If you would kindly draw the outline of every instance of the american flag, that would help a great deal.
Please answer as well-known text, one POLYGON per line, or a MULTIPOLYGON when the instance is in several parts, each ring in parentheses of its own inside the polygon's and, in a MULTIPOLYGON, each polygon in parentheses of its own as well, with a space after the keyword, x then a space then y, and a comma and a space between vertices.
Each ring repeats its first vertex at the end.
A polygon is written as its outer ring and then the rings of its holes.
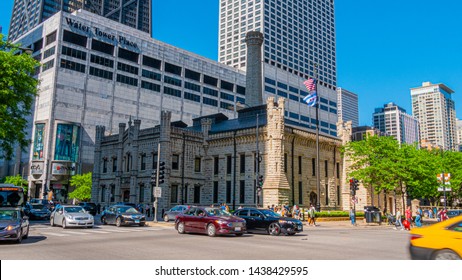
POLYGON ((317 99, 317 92, 315 91, 313 91, 303 98, 303 99, 307 104, 308 106, 312 107, 316 105, 317 99))
POLYGON ((310 78, 304 82, 304 84, 309 92, 310 92, 316 89, 316 80, 311 78, 310 78))

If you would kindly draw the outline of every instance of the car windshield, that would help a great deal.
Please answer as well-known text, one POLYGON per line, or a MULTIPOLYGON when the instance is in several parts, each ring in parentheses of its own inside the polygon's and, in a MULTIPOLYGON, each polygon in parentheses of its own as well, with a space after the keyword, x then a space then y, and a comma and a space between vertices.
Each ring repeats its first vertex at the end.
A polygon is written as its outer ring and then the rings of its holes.
POLYGON ((272 217, 280 217, 282 216, 278 214, 271 210, 260 210, 265 216, 272 217))
POLYGON ((131 207, 119 207, 118 210, 119 213, 136 214, 139 213, 135 208, 131 207))
POLYGON ((81 207, 75 206, 77 207, 64 207, 64 211, 68 213, 85 213, 85 210, 81 207))
POLYGON ((13 210, 0 210, 0 220, 5 220, 18 219, 19 215, 19 211, 13 210))
POLYGON ((45 208, 46 207, 42 204, 33 204, 31 205, 32 209, 39 210, 41 210, 45 208))
POLYGON ((209 216, 230 216, 232 215, 228 212, 219 208, 205 208, 209 216))

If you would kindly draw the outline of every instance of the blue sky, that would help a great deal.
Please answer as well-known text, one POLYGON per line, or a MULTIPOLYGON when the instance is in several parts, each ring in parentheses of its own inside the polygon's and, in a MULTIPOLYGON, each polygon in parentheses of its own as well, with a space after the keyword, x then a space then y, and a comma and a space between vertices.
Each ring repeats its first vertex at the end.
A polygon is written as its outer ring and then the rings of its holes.
MULTIPOLYGON (((462 22, 459 15, 462 10, 462 1, 448 0, 438 2, 427 0, 396 0, 382 1, 360 0, 335 0, 337 47, 337 75, 338 85, 359 95, 360 125, 368 125, 372 124, 372 114, 375 108, 389 102, 395 102, 411 114, 410 88, 420 86, 422 82, 443 83, 455 91, 453 95, 458 118, 462 118, 462 31, 462 22)), ((162 41, 217 61, 218 29, 218 0, 153 0, 153 37, 162 41)), ((7 32, 11 15, 13 0, 0 0, 0 24, 3 28, 3 33, 7 32)))

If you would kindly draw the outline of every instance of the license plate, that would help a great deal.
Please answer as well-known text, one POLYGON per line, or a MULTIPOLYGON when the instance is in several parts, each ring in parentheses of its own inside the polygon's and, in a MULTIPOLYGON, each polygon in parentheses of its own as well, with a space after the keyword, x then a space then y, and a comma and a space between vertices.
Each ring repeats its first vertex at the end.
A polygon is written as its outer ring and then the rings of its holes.
POLYGON ((85 225, 87 223, 83 222, 79 222, 79 225, 85 225))
POLYGON ((298 230, 302 230, 302 226, 298 226, 298 230))
POLYGON ((235 227, 235 231, 241 231, 241 227, 235 227))
POLYGON ((135 223, 140 223, 140 220, 135 220, 135 223))

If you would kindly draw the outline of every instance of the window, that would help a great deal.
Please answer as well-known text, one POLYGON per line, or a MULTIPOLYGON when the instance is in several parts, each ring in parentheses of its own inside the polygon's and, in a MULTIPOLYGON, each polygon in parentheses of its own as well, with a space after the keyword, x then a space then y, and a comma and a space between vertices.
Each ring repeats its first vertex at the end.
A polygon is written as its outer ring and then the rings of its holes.
POLYGON ((188 89, 198 92, 201 92, 201 88, 200 85, 194 84, 195 83, 185 82, 185 88, 188 89))
POLYGON ((233 101, 234 101, 234 95, 225 93, 223 92, 220 93, 221 98, 226 100, 233 101))
POLYGON ((194 172, 201 172, 201 159, 200 157, 196 157, 194 163, 194 172))
POLYGON ((51 47, 51 48, 44 51, 43 55, 43 59, 45 59, 55 54, 55 46, 51 47))
POLYGON ((153 72, 148 70, 142 69, 142 75, 143 77, 148 78, 154 80, 161 81, 161 74, 159 73, 153 72))
POLYGON ((245 154, 241 154, 240 157, 240 173, 245 173, 245 154))
POLYGON ((117 172, 117 158, 113 158, 112 170, 113 174, 115 172, 117 172))
POLYGON ((325 177, 328 177, 328 162, 329 161, 325 160, 325 177))
POLYGON ((126 157, 126 172, 129 172, 131 168, 131 164, 132 156, 129 154, 127 154, 126 157))
POLYGON ((161 61, 157 59, 152 58, 148 56, 143 55, 142 63, 143 65, 157 69, 159 69, 160 71, 161 65, 161 61))
POLYGON ((75 62, 62 59, 61 60, 61 68, 63 68, 79 72, 84 73, 85 73, 85 65, 83 64, 77 63, 75 62))
POLYGON ((107 173, 107 166, 108 160, 107 159, 103 159, 103 168, 102 173, 107 173))
POLYGON ((141 168, 139 169, 143 170, 146 170, 146 154, 142 154, 141 157, 140 162, 141 160, 141 168))
POLYGON ((62 46, 62 54, 68 56, 83 60, 86 60, 86 52, 82 51, 72 48, 66 46, 62 46))
POLYGON ((182 68, 179 66, 178 66, 165 62, 164 65, 164 71, 170 73, 175 74, 181 76, 182 68))
POLYGON ((231 82, 223 81, 222 79, 221 84, 221 88, 229 91, 233 91, 234 87, 234 84, 230 83, 231 82))
POLYGON ((184 98, 189 100, 193 100, 192 101, 200 103, 200 99, 201 99, 199 95, 196 95, 188 92, 184 92, 184 98))
POLYGON ((110 202, 114 202, 115 200, 115 185, 111 185, 110 201, 110 202))
POLYGON ((218 105, 218 101, 214 99, 206 98, 208 97, 203 97, 203 104, 209 105, 217 107, 218 105))
POLYGON ((213 203, 218 203, 218 187, 219 183, 218 181, 214 181, 213 184, 213 203))
POLYGON ((299 195, 299 199, 298 204, 301 205, 303 204, 303 188, 302 183, 303 182, 299 181, 298 190, 299 195))
POLYGON ((227 163, 226 174, 231 174, 232 170, 232 158, 229 154, 227 157, 227 163))
POLYGON ((231 203, 231 181, 226 181, 226 203, 231 203))
POLYGON ((284 172, 287 173, 288 167, 287 169, 288 163, 288 156, 286 152, 284 155, 284 172))
POLYGON ((46 41, 45 45, 48 45, 56 41, 56 36, 57 32, 55 31, 50 34, 46 36, 46 41))
POLYGON ((93 64, 94 63, 107 67, 113 68, 114 64, 114 61, 111 59, 106 58, 99 56, 91 54, 90 60, 93 64))
POLYGON ((216 97, 218 97, 218 91, 216 90, 205 87, 203 87, 203 93, 209 95, 216 97))
POLYGON ((214 158, 214 175, 218 175, 219 173, 219 157, 217 156, 215 157, 214 158))
POLYGON ((298 174, 302 174, 302 156, 299 156, 298 159, 298 174))
POLYGON ((157 157, 157 153, 153 153, 152 156, 152 168, 153 170, 157 169, 157 159, 158 161, 157 157))
POLYGON ((54 67, 54 59, 53 59, 49 61, 44 63, 42 66, 42 72, 43 72, 50 69, 54 67))
POLYGON ((65 30, 64 29, 63 37, 63 41, 77 45, 84 47, 86 47, 87 43, 87 37, 81 35, 65 30))
POLYGON ((314 158, 312 158, 312 176, 316 176, 316 159, 314 158))
POLYGON ((181 87, 182 85, 182 81, 179 79, 178 79, 164 75, 164 82, 175 86, 181 87))
POLYGON ((179 155, 174 154, 173 156, 172 154, 172 170, 179 170, 179 155))
POLYGON ((138 67, 137 67, 130 65, 119 62, 118 61, 117 68, 118 70, 133 74, 138 75, 138 67))
POLYGON ((108 54, 112 56, 114 53, 114 46, 110 44, 105 43, 94 39, 92 41, 92 50, 93 50, 108 54))
POLYGON ((204 81, 202 81, 206 84, 211 85, 217 87, 218 81, 218 79, 205 75, 204 76, 204 81))
POLYGON ((41 39, 33 43, 33 51, 35 52, 41 49, 42 49, 43 45, 43 39, 41 39))
POLYGON ((241 180, 240 183, 239 201, 239 203, 245 203, 245 180, 241 180))
POLYGON ((245 95, 245 87, 244 87, 237 85, 236 87, 236 91, 238 94, 245 95))
POLYGON ((170 191, 170 202, 173 203, 178 203, 178 185, 172 185, 170 191))
POLYGON ((164 93, 169 95, 181 98, 181 90, 179 90, 171 88, 164 86, 164 93))
POLYGON ((106 79, 111 80, 113 79, 113 73, 109 71, 108 71, 93 67, 90 66, 90 70, 89 73, 90 75, 106 79))
POLYGON ((160 92, 160 85, 152 83, 145 81, 142 80, 141 87, 145 89, 147 89, 153 91, 160 92))
POLYGON ((337 178, 340 179, 340 166, 338 162, 336 164, 336 168, 337 178))
POLYGON ((197 72, 187 69, 185 69, 185 76, 186 78, 198 81, 200 81, 200 78, 201 74, 197 72))
POLYGON ((118 57, 123 59, 128 60, 133 62, 138 63, 138 60, 139 54, 122 48, 119 48, 118 51, 118 57))
POLYGON ((201 186, 199 185, 195 185, 194 188, 194 198, 193 202, 197 204, 201 203, 200 202, 201 192, 201 186))
POLYGON ((105 202, 106 194, 106 188, 107 187, 103 186, 101 188, 101 202, 105 202))
POLYGON ((137 86, 138 84, 138 79, 134 78, 119 74, 117 74, 117 82, 118 82, 133 86, 137 86))

